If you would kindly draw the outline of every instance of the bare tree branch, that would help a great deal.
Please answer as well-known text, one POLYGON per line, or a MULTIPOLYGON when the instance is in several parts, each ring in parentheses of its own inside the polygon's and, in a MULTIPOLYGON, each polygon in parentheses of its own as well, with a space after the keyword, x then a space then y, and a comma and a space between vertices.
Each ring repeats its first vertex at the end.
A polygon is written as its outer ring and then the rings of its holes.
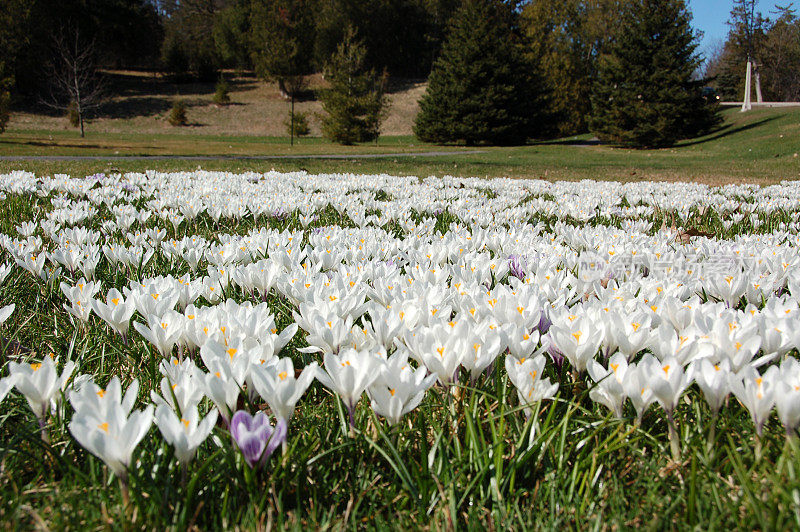
POLYGON ((47 69, 49 77, 49 97, 42 100, 43 104, 53 109, 65 111, 73 106, 77 112, 82 138, 84 135, 84 121, 88 112, 101 106, 105 98, 105 87, 102 78, 98 75, 96 59, 97 52, 94 40, 89 42, 82 39, 78 27, 68 29, 64 28, 53 36, 51 60, 47 69))

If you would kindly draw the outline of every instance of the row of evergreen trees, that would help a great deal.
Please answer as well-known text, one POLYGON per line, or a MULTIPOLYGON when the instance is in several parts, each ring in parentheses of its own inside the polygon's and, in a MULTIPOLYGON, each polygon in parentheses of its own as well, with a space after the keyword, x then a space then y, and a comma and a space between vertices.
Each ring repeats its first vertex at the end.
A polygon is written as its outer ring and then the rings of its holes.
POLYGON ((204 55, 200 40, 211 39, 216 47, 208 57, 230 56, 228 60, 248 62, 262 78, 277 82, 287 96, 296 94, 308 72, 323 70, 332 88, 324 93, 325 135, 345 144, 375 139, 385 110, 386 72, 401 74, 416 64, 420 74, 431 74, 414 130, 421 139, 433 142, 520 144, 528 139, 569 135, 592 130, 603 140, 631 146, 664 146, 709 129, 716 121, 716 107, 701 96, 701 83, 692 77, 699 63, 689 12, 683 0, 400 0, 6 0, 7 10, 0 13, 0 128, 11 93, 33 95, 31 84, 48 78, 35 68, 47 63, 47 37, 62 23, 68 23, 105 56, 97 64, 122 66, 152 53, 162 36, 166 63, 180 63, 188 52, 204 55), (181 37, 189 44, 174 47, 170 39, 181 37))
MULTIPOLYGON (((561 97, 540 73, 542 69, 541 58, 528 53, 530 44, 519 29, 519 11, 501 0, 466 0, 454 17, 440 56, 435 63, 414 129, 421 140, 438 143, 462 142, 468 143, 517 144, 552 134, 558 119, 558 107, 551 104, 561 97)), ((663 147, 710 130, 718 121, 718 107, 715 99, 707 100, 702 93, 703 81, 693 78, 700 63, 690 13, 683 0, 632 0, 620 3, 617 25, 604 44, 598 59, 594 79, 586 79, 589 91, 588 126, 600 139, 614 144, 635 147, 663 147)))

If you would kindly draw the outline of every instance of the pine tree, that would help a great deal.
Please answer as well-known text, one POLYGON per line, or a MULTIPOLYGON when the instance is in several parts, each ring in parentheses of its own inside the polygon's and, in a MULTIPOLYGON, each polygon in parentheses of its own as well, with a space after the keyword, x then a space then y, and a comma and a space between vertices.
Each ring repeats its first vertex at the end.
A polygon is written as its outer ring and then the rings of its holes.
POLYGON ((420 111, 415 121, 414 132, 422 141, 438 143, 463 142, 468 144, 481 143, 504 144, 523 143, 541 129, 541 97, 534 89, 533 76, 534 67, 525 59, 516 30, 516 11, 502 0, 466 0, 454 17, 440 56, 435 63, 429 79, 426 93, 420 101, 420 111))
POLYGON ((335 142, 347 144, 377 140, 380 132, 380 126, 386 114, 388 103, 384 93, 387 77, 386 73, 379 75, 365 67, 366 48, 355 39, 355 31, 350 27, 346 32, 345 37, 325 67, 325 78, 331 87, 321 92, 322 106, 326 114, 322 116, 322 132, 325 137, 335 142))
POLYGON ((691 23, 691 15, 683 0, 634 0, 623 8, 619 32, 609 43, 600 60, 597 79, 593 89, 590 128, 602 140, 624 146, 641 148, 671 146, 680 139, 694 136, 708 129, 718 122, 718 107, 715 101, 707 101, 702 94, 703 81, 692 78, 700 62, 691 23))

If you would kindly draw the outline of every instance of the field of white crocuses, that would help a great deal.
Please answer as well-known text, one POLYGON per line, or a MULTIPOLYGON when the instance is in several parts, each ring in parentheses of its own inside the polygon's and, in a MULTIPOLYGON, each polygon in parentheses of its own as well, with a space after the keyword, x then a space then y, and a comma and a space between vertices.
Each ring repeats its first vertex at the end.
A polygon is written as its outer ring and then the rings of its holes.
POLYGON ((800 526, 800 361, 800 236, 800 184, 713 187, 683 183, 562 182, 352 175, 149 171, 145 173, 46 176, 17 171, 0 177, 0 522, 11 528, 397 528, 582 528, 609 527, 790 529, 800 526))

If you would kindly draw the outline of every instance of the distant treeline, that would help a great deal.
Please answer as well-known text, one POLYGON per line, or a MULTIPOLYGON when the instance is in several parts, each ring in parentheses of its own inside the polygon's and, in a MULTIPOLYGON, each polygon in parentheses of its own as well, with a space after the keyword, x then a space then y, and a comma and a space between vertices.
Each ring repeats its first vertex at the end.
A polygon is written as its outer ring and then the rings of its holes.
MULTIPOLYGON (((740 98, 748 54, 757 62, 766 99, 800 99, 800 24, 791 7, 780 10, 772 20, 755 12, 755 0, 733 0, 728 41, 700 68, 703 58, 696 53, 697 34, 691 27, 691 15, 683 1, 605 0, 486 0, 480 10, 469 0, 4 0, 0 13, 0 115, 4 101, 38 101, 50 88, 52 64, 65 54, 64 43, 70 43, 69 57, 84 56, 78 49, 91 48, 95 67, 149 69, 174 75, 176 80, 215 81, 221 69, 248 70, 277 83, 285 94, 291 94, 308 74, 324 71, 347 36, 364 49, 363 68, 396 77, 427 78, 437 69, 450 72, 453 84, 470 71, 469 63, 480 59, 494 73, 518 111, 534 99, 518 91, 520 83, 533 84, 536 104, 547 106, 546 124, 537 128, 540 135, 567 135, 592 130, 592 112, 597 117, 599 84, 610 83, 614 91, 621 87, 616 78, 603 75, 615 64, 608 58, 618 56, 639 73, 617 68, 626 86, 632 78, 650 90, 650 48, 678 60, 676 79, 687 88, 686 68, 694 69, 691 99, 704 84, 716 87, 724 98, 740 98), (471 35, 482 24, 464 22, 468 9, 493 12, 491 26, 471 35), (487 53, 458 57, 457 51, 466 41, 483 42, 487 53), (463 72, 442 63, 448 37, 453 36, 449 61, 466 61, 463 72), (663 33, 677 32, 676 40, 659 44, 663 33), (494 47, 493 38, 507 39, 506 51, 494 47), (633 36, 638 30, 643 36, 639 42, 633 36), (631 50, 620 44, 628 39, 631 50)), ((629 89, 641 106, 649 96, 629 89)), ((601 97, 614 102, 610 93, 601 97)), ((674 92, 675 87, 657 87, 674 92)))

